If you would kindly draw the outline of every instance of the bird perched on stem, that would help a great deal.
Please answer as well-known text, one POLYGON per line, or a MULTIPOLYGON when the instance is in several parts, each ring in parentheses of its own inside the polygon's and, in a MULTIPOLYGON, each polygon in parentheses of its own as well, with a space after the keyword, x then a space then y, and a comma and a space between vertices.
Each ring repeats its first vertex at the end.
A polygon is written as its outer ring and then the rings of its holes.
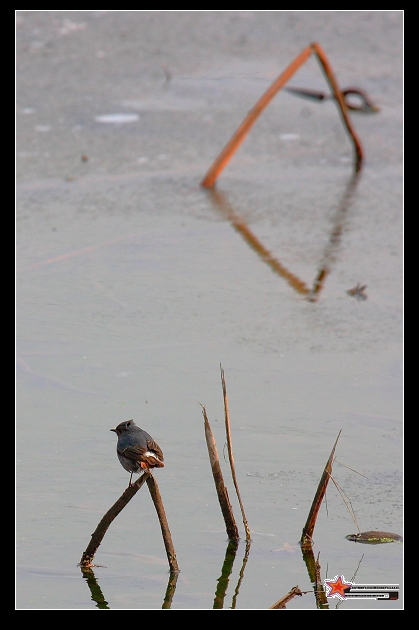
POLYGON ((162 450, 149 434, 136 425, 132 419, 121 423, 116 428, 110 430, 116 433, 118 438, 117 445, 117 455, 120 462, 124 469, 131 473, 129 484, 130 488, 133 473, 138 473, 142 470, 150 472, 150 469, 157 467, 164 467, 164 459, 162 450))

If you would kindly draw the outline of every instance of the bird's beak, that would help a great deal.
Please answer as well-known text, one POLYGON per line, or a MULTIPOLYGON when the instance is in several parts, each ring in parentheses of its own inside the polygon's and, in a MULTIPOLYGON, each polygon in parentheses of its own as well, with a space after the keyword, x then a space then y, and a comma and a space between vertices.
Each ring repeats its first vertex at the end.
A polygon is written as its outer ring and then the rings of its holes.
POLYGON ((113 429, 109 430, 116 433, 116 429, 113 429))

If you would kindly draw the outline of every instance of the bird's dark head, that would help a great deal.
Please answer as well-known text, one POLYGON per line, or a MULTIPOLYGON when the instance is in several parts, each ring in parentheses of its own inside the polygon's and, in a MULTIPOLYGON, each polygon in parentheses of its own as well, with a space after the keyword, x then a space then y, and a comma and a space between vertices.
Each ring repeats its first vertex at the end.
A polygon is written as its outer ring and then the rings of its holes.
POLYGON ((131 427, 136 426, 133 420, 131 419, 129 420, 121 423, 114 429, 109 430, 113 432, 114 432, 119 436, 130 429, 131 427))

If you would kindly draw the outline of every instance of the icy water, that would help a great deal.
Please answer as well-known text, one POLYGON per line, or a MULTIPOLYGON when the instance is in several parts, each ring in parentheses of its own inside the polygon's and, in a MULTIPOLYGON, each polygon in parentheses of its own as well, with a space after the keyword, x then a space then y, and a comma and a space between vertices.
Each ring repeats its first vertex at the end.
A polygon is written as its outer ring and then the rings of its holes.
MULTIPOLYGON (((306 594, 290 601, 287 609, 317 609, 312 586, 298 543, 322 472, 340 429, 333 476, 350 500, 361 531, 382 530, 402 534, 402 177, 401 112, 402 14, 398 12, 18 12, 17 16, 17 567, 16 608, 21 609, 160 609, 164 603, 169 575, 159 524, 145 485, 111 525, 96 555, 94 577, 86 580, 77 565, 100 519, 122 493, 130 478, 118 462, 113 426, 131 418, 154 437, 164 451, 165 466, 156 473, 181 571, 171 601, 171 609, 266 609, 296 585, 306 594), (350 116, 365 150, 365 167, 355 184, 352 179, 352 150, 333 101, 314 102, 280 91, 220 177, 214 194, 198 185, 211 164, 262 92, 310 41, 321 42, 342 88, 354 86, 365 90, 380 110, 377 114, 350 116), (200 403, 204 405, 213 428, 241 537, 224 598, 220 581, 228 542, 211 475, 200 403), (220 362, 226 374, 236 471, 253 540, 243 570, 244 532, 227 462, 220 362), (321 272, 323 280, 315 302, 306 297, 321 272), (367 299, 346 293, 360 284, 367 299)), ((357 583, 402 584, 402 544, 360 545, 344 539, 357 529, 337 489, 331 482, 314 531, 314 554, 320 553, 321 580, 341 575, 357 583)), ((316 60, 310 58, 289 85, 329 92, 316 60)), ((401 609, 402 593, 398 601, 342 601, 338 609, 401 609)))

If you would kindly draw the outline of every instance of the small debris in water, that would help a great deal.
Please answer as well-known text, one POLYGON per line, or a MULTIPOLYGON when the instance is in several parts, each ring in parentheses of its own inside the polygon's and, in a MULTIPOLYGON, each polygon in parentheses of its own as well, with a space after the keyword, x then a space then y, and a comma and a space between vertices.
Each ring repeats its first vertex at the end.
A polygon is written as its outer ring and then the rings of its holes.
POLYGON ((367 287, 367 285, 362 285, 361 287, 360 283, 356 283, 358 284, 353 288, 347 291, 348 295, 356 297, 357 300, 366 300, 367 296, 364 292, 364 291, 367 287))
POLYGON ((381 544, 395 542, 403 542, 403 537, 397 534, 392 533, 388 532, 378 531, 369 531, 356 534, 347 535, 345 538, 350 541, 362 543, 367 544, 381 544))

